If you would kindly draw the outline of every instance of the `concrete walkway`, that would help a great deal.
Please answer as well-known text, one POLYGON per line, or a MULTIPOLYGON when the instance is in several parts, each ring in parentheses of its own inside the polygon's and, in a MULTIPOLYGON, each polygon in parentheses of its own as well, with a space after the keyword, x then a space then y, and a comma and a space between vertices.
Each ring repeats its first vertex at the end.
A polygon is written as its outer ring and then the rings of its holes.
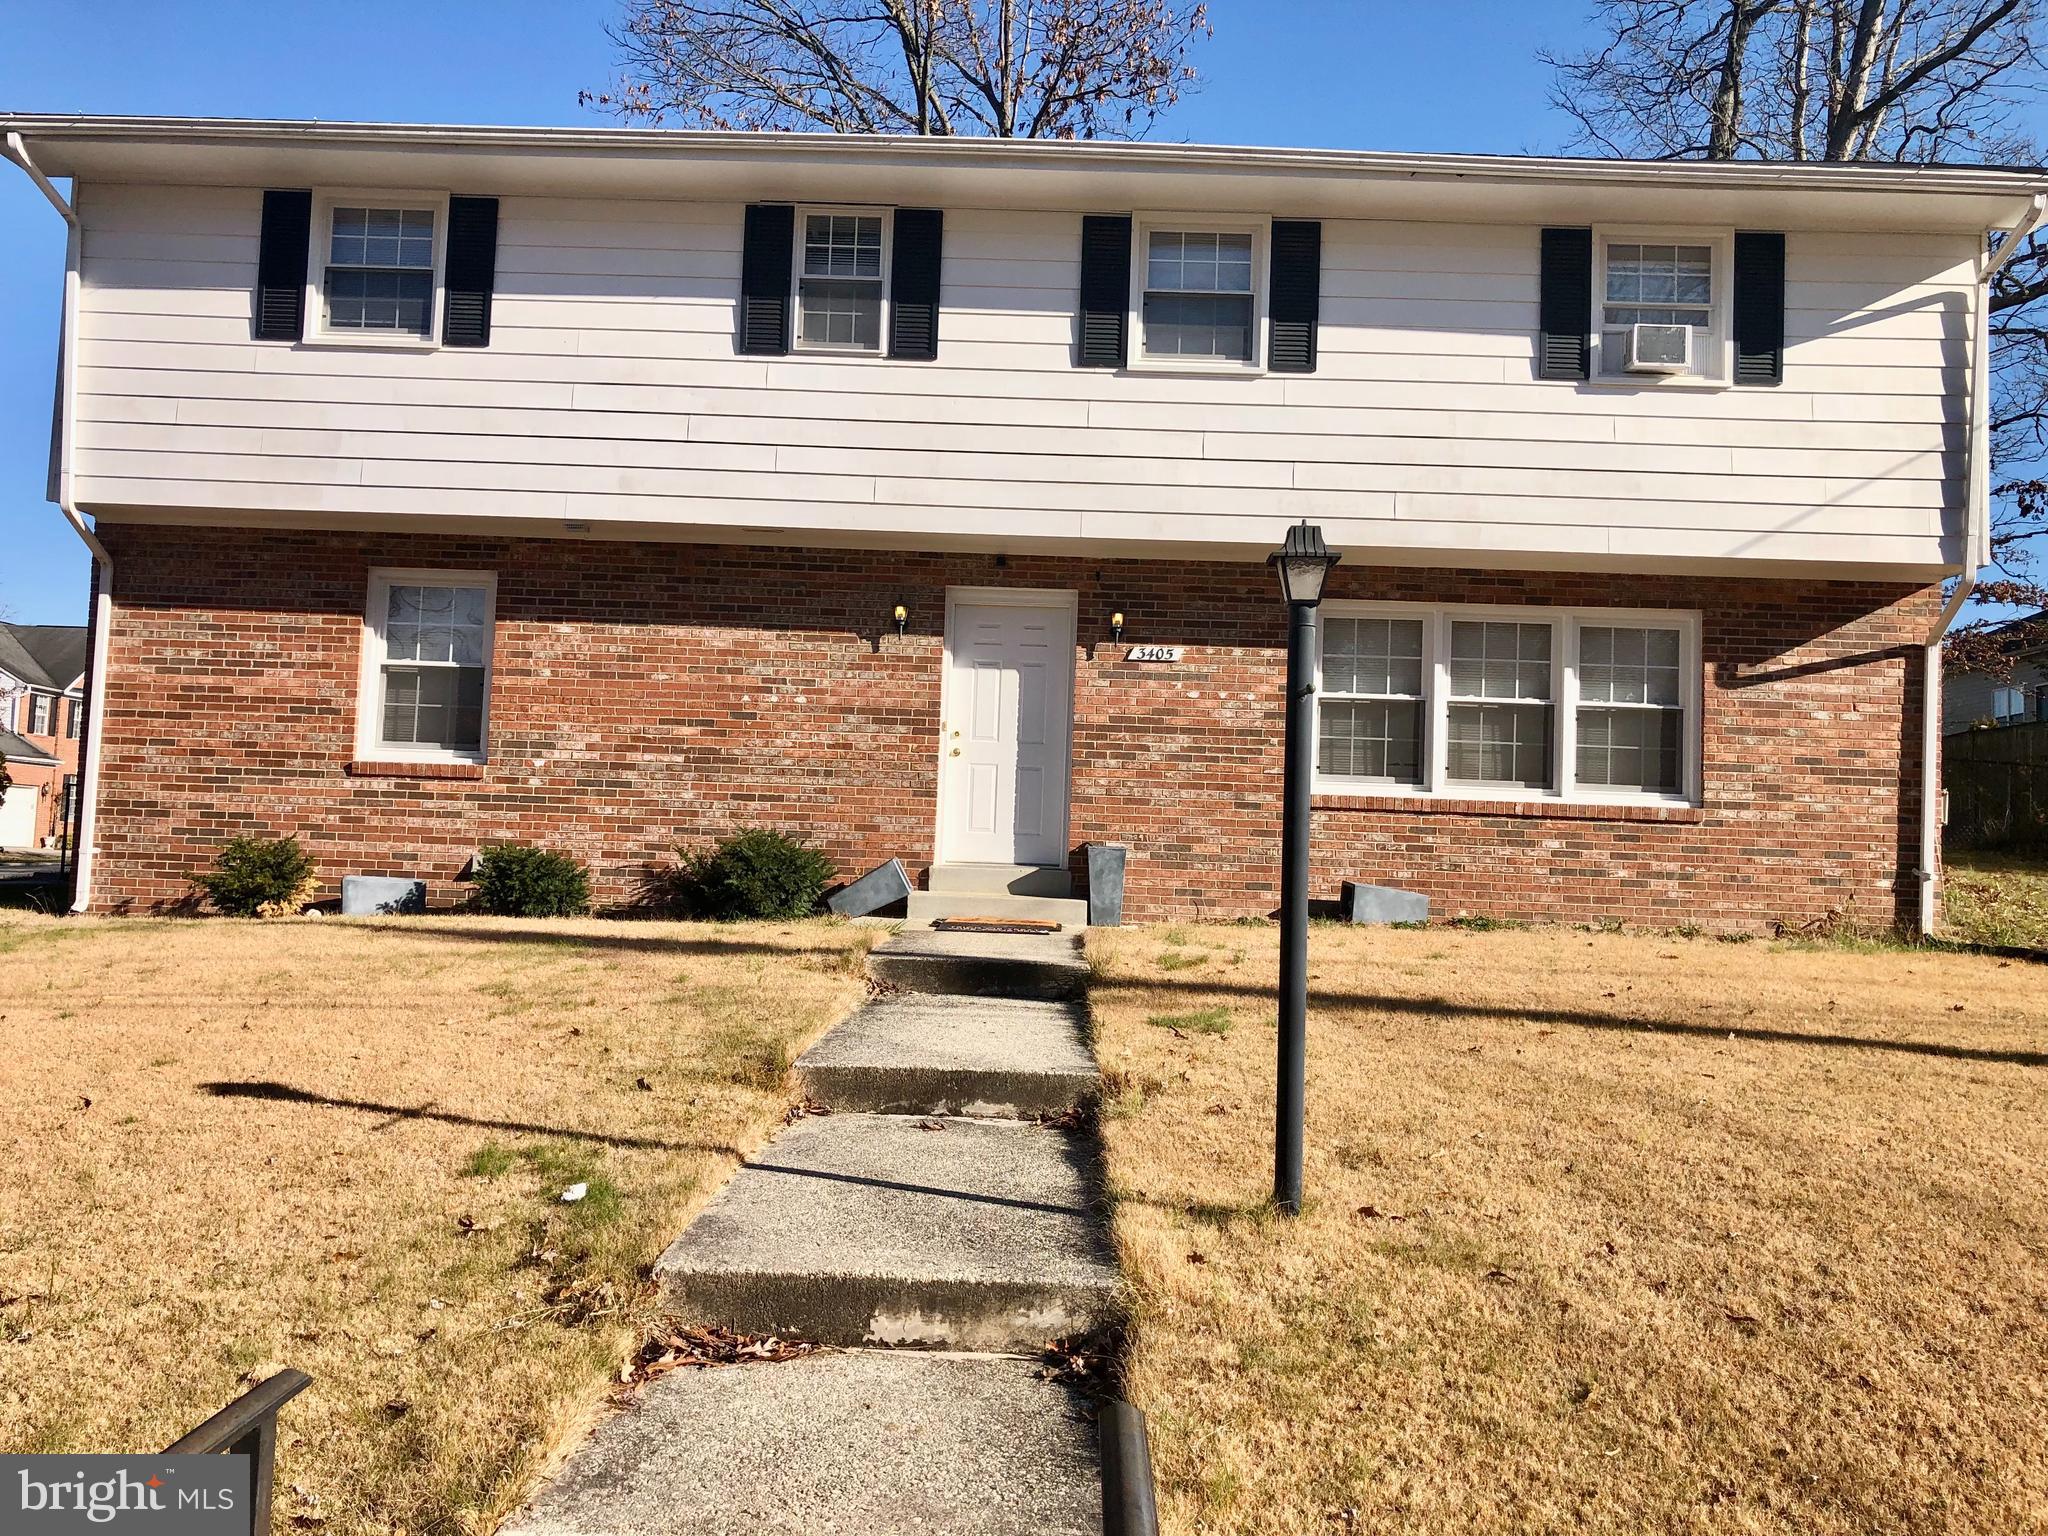
POLYGON ((958 935, 904 932, 873 952, 870 972, 894 990, 837 1025, 795 1064, 803 1092, 832 1111, 797 1121, 733 1178, 655 1265, 671 1310, 684 1321, 815 1339, 842 1349, 781 1364, 675 1371, 654 1381, 628 1409, 606 1420, 554 1480, 504 1528, 509 1536, 706 1536, 745 1532, 861 1532, 881 1536, 1079 1536, 1102 1531, 1100 1468, 1091 1413, 1070 1390, 1040 1378, 1033 1359, 1052 1338, 1086 1336, 1114 1319, 1116 1270, 1095 1193, 1095 1146, 1087 1133, 1053 1122, 1092 1101, 1100 1086, 1078 998, 1088 976, 1076 935, 958 935))

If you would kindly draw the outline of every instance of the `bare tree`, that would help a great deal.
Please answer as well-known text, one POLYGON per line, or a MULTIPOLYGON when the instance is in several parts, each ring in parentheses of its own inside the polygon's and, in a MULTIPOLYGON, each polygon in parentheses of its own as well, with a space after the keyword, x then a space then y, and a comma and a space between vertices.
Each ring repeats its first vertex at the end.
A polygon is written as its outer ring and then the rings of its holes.
POLYGON ((609 31, 620 55, 621 80, 609 90, 583 93, 583 100, 632 120, 726 129, 770 129, 1076 139, 1141 137, 1196 79, 1188 50, 1210 32, 1205 5, 1172 0, 668 0, 625 0, 623 21, 609 31))
MULTIPOLYGON (((1605 154, 1669 158, 2027 164, 2037 158, 2020 119, 2046 84, 2039 0, 1595 0, 1591 21, 1600 42, 1578 53, 1538 55, 1555 73, 1552 101, 1578 125, 1573 147, 1605 154)), ((2036 569, 2042 545, 2048 544, 2048 480, 2037 473, 2048 452, 2048 245, 2033 237, 1993 281, 1993 461, 2002 483, 1995 486, 1991 571, 1976 593, 1981 604, 2048 607, 2048 587, 2036 569)), ((1964 664, 2002 672, 2008 656, 1986 637, 1988 618, 1958 628, 1952 646, 1964 664)))

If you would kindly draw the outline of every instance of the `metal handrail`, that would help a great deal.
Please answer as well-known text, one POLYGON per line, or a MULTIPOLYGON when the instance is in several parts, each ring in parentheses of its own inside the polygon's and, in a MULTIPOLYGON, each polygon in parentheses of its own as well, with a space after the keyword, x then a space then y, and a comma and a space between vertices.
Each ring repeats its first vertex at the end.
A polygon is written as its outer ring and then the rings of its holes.
POLYGON ((251 1458, 250 1536, 268 1536, 278 1413, 287 1402, 311 1385, 312 1377, 295 1369, 287 1369, 263 1381, 166 1448, 165 1454, 248 1454, 251 1458))
POLYGON ((1103 1399, 1097 1411, 1104 1500, 1104 1524, 1106 1536, 1159 1536, 1155 1484, 1144 1413, 1125 1400, 1103 1399))

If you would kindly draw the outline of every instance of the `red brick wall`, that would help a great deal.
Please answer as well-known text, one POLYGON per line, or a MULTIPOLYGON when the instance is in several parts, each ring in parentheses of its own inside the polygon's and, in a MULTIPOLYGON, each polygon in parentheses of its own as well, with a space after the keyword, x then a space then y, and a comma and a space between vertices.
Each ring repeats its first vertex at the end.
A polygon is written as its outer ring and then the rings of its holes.
MULTIPOLYGON (((1130 917, 1263 915, 1275 900, 1284 613, 1264 567, 1204 563, 782 550, 586 541, 197 530, 110 525, 102 531, 118 562, 95 904, 144 911, 177 899, 213 849, 239 831, 297 832, 332 881, 350 872, 424 874, 438 903, 460 898, 452 877, 478 842, 514 837, 564 848, 593 864, 601 899, 624 899, 645 862, 741 825, 769 824, 810 836, 850 875, 892 855, 921 870, 932 850, 944 593, 949 583, 1079 590, 1071 840, 1130 844, 1130 917), (499 574, 489 766, 470 779, 352 775, 361 615, 371 565, 494 569, 499 574), (1179 666, 1124 661, 1129 643, 1185 645, 1179 666), (1108 642, 1108 614, 1126 612, 1124 646, 1108 642), (888 617, 899 600, 912 616, 900 639, 888 617)), ((1318 802, 1315 895, 1352 876, 1426 889, 1443 913, 1753 927, 1842 909, 1872 924, 1911 919, 1917 844, 1919 641, 1935 613, 1937 594, 1910 586, 1374 569, 1352 562, 1334 575, 1332 597, 1701 608, 1705 678, 1705 807, 1693 811, 1318 802)))

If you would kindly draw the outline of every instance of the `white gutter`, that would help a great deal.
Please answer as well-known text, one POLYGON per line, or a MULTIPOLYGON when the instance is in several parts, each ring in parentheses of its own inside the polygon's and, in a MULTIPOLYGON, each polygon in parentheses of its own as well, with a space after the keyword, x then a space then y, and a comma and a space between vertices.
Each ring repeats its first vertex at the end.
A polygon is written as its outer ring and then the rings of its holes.
POLYGON ((73 501, 74 416, 76 395, 77 323, 82 255, 82 225, 74 207, 54 187, 35 164, 19 132, 6 134, 4 156, 22 168, 65 221, 67 228, 66 262, 61 321, 57 423, 58 506, 96 562, 98 580, 93 619, 91 667, 85 682, 88 713, 83 752, 72 912, 85 912, 90 901, 95 848, 97 794, 102 757, 104 703, 111 621, 113 564, 107 551, 73 501))
POLYGON ((1087 165, 1149 170, 1175 169, 1279 175, 1309 173, 1388 179, 1690 187, 1696 189, 1828 192, 1849 190, 2023 197, 2038 172, 2029 167, 1847 164, 1821 161, 1650 161, 1573 157, 1399 152, 1095 140, 1040 140, 985 137, 549 126, 510 126, 0 112, 0 131, 23 132, 73 148, 88 141, 160 146, 254 146, 300 152, 309 147, 439 149, 746 160, 805 157, 896 166, 956 162, 975 168, 1021 169, 1041 165, 1087 165))
POLYGON ((1922 784, 1919 875, 1918 929, 1922 936, 1932 936, 1936 924, 1941 821, 1940 752, 1944 637, 1977 583, 1977 572, 1990 562, 1990 299, 1992 279, 2015 255, 2048 213, 2048 194, 2034 193, 2029 210, 1995 252, 1980 257, 1974 318, 1963 569, 1926 642, 1923 663, 1922 784))

